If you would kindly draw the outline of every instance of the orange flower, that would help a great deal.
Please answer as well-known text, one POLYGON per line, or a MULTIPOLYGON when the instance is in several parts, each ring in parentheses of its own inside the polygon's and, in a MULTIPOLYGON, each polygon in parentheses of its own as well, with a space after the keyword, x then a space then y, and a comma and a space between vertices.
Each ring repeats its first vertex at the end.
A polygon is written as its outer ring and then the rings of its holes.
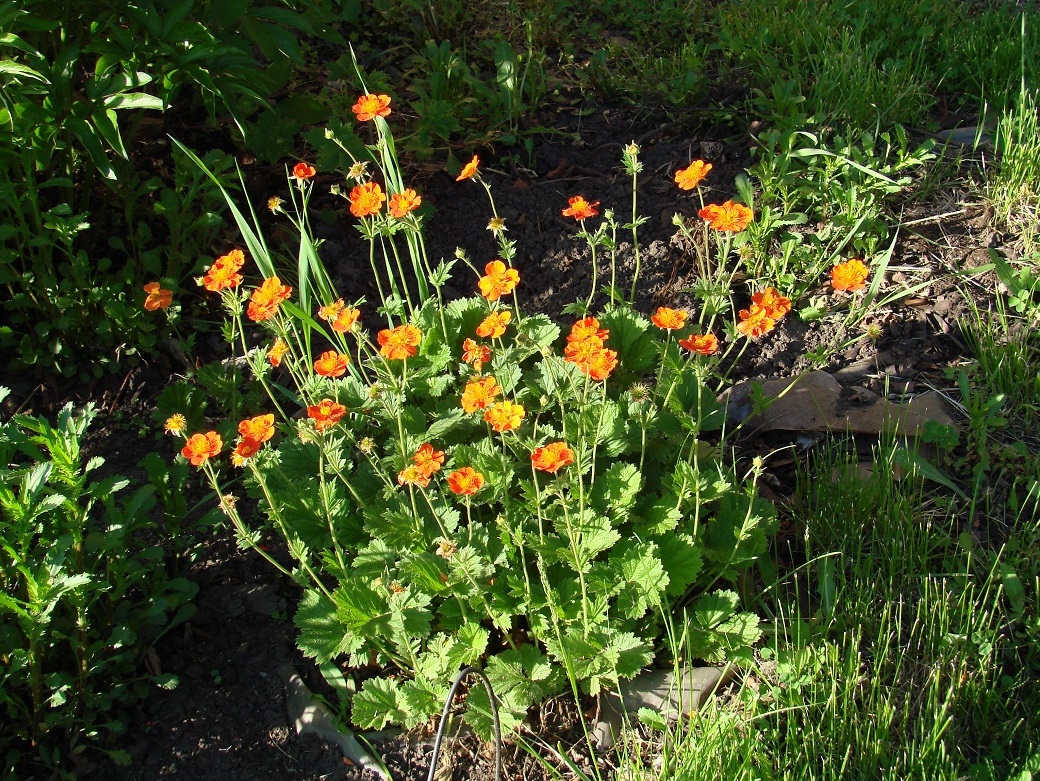
POLYGON ((243 466, 245 461, 258 453, 263 443, 251 438, 246 437, 239 441, 234 452, 232 453, 231 458, 233 465, 238 466, 243 466))
POLYGON ((278 367, 282 359, 289 349, 288 345, 279 337, 276 337, 275 341, 269 348, 267 352, 267 357, 270 363, 274 367, 278 367))
POLYGON ((597 337, 593 336, 585 339, 569 341, 564 350, 565 361, 578 365, 583 371, 587 371, 588 366, 600 351, 604 349, 602 340, 597 337))
POLYGON ((534 469, 555 474, 560 469, 574 462, 574 453, 563 441, 550 443, 542 447, 536 448, 531 455, 532 465, 534 469))
POLYGON ((751 338, 756 338, 766 334, 773 330, 776 324, 774 319, 769 317, 765 309, 753 302, 750 309, 739 311, 740 322, 736 325, 736 329, 741 333, 751 338))
POLYGON ((415 465, 410 465, 398 473, 397 480, 400 485, 417 485, 421 487, 427 487, 430 482, 430 477, 423 474, 421 470, 415 465))
POLYGON ((864 288, 869 275, 869 268, 860 259, 851 259, 843 263, 837 264, 831 268, 831 283, 834 291, 856 291, 864 288))
POLYGON ((568 216, 580 221, 599 214, 595 208, 600 202, 595 202, 589 203, 583 196, 580 195, 569 198, 569 207, 562 210, 563 216, 568 216))
POLYGON ((334 350, 329 350, 321 354, 314 364, 314 371, 321 376, 328 377, 339 377, 345 375, 350 356, 338 352, 334 350))
POLYGON ((221 451, 223 443, 219 435, 214 430, 204 434, 198 433, 191 436, 181 450, 181 454, 190 461, 193 466, 200 466, 210 458, 215 458, 221 451))
POLYGON ((506 400, 497 403, 485 410, 484 418, 495 432, 504 432, 517 428, 526 414, 524 407, 506 400))
POLYGON ((350 332, 360 315, 360 310, 356 308, 345 307, 343 299, 338 299, 337 301, 319 308, 318 313, 319 318, 329 322, 333 330, 340 333, 350 332))
POLYGON ((377 182, 368 182, 354 187, 349 194, 350 210, 355 217, 361 218, 378 215, 386 198, 377 182))
POLYGON ((225 255, 218 257, 208 269, 202 279, 202 283, 206 290, 213 292, 218 292, 223 289, 237 286, 242 282, 243 278, 239 272, 245 261, 243 251, 234 249, 225 255))
POLYGON ((514 290, 520 279, 517 269, 509 268, 500 260, 496 259, 485 266, 486 275, 479 279, 478 285, 482 295, 490 301, 495 301, 514 290))
POLYGON ((421 204, 422 200, 415 190, 409 188, 392 195, 389 201, 389 209, 392 216, 399 219, 418 208, 421 204))
POLYGON ((482 345, 467 337, 462 344, 463 350, 462 360, 466 363, 472 365, 474 370, 479 373, 484 363, 490 362, 491 356, 491 349, 486 345, 482 345))
POLYGON ((791 300, 782 296, 772 287, 768 287, 762 291, 756 292, 752 295, 752 301, 764 310, 768 318, 775 320, 779 320, 787 314, 791 309, 791 300))
POLYGON ((448 475, 447 479, 447 483, 450 490, 457 495, 469 496, 480 490, 483 486, 485 482, 484 476, 479 472, 470 467, 466 466, 459 469, 448 475))
POLYGON ((583 372, 595 380, 605 380, 617 365, 617 352, 604 348, 601 340, 596 337, 591 337, 584 340, 570 342, 565 348, 565 361, 575 364, 583 372))
POLYGON ((497 312, 493 312, 486 317, 476 328, 476 334, 481 337, 486 338, 500 338, 505 332, 507 326, 511 319, 511 313, 508 309, 497 312))
POLYGON ((701 160, 693 160, 687 168, 678 170, 675 175, 674 179, 679 188, 685 190, 695 189, 713 168, 712 163, 707 163, 701 160))
POLYGON ((340 333, 346 333, 352 330, 359 318, 360 314, 360 309, 348 307, 340 311, 335 318, 330 324, 333 330, 340 333))
POLYGON ((374 94, 367 94, 359 97, 357 101, 351 108, 356 115, 358 120, 363 122, 371 120, 377 116, 384 117, 388 116, 391 112, 389 105, 391 101, 390 97, 386 95, 374 94))
POLYGON ((471 161, 465 165, 456 179, 457 182, 472 178, 473 177, 478 174, 478 168, 480 161, 478 156, 474 155, 471 161))
POLYGON ((485 408, 494 403, 495 399, 501 394, 501 389, 494 377, 479 377, 469 381, 465 387, 460 401, 460 405, 466 413, 471 413, 485 408))
POLYGON ((322 306, 318 310, 318 317, 323 320, 329 321, 335 318, 344 307, 344 300, 341 298, 332 303, 322 306))
POLYGON ((400 360, 415 356, 422 337, 421 329, 409 324, 403 324, 391 329, 384 329, 378 332, 377 339, 380 346, 380 352, 387 360, 400 360))
POLYGON ((170 306, 172 302, 172 291, 161 288, 159 282, 149 282, 142 287, 147 294, 143 306, 148 311, 154 311, 158 309, 164 309, 170 306))
POLYGON ((253 291, 247 311, 247 316, 255 322, 261 322, 272 318, 277 314, 280 304, 291 296, 292 288, 282 284, 279 277, 275 276, 265 280, 261 286, 253 291))
POLYGON ((698 215, 707 222, 715 230, 722 232, 730 232, 735 233, 743 231, 753 219, 753 214, 750 208, 730 200, 720 205, 711 204, 699 210, 698 215))
POLYGON ((610 374, 618 365, 617 352, 609 349, 600 349, 592 358, 583 370, 594 380, 599 381, 606 380, 610 374))
POLYGON ((587 317, 578 321, 572 325, 571 333, 567 337, 568 342, 583 341, 593 338, 597 339, 601 341, 606 339, 609 334, 609 330, 600 328, 600 323, 596 317, 587 317))
POLYGON ((309 406, 307 408, 308 417, 314 421, 317 430, 321 431, 334 425, 348 412, 344 406, 330 399, 323 399, 317 405, 309 406))
POLYGON ((261 444, 271 439, 274 433, 274 414, 269 413, 244 420, 239 423, 238 432, 246 439, 251 439, 261 444))
POLYGON ((429 478, 435 473, 440 470, 445 458, 444 451, 436 451, 430 443, 423 443, 412 457, 413 462, 416 468, 424 477, 429 478))
POLYGON ((678 340, 678 343, 681 347, 692 352, 707 356, 709 356, 717 352, 719 348, 719 341, 717 337, 711 333, 701 335, 693 334, 685 339, 678 340))
POLYGON ((669 330, 677 330, 683 328, 687 316, 685 312, 666 307, 659 307, 654 315, 651 316, 651 322, 660 329, 669 330))
POLYGON ((292 173, 293 177, 301 181, 308 180, 314 177, 316 173, 316 169, 312 166, 304 162, 299 162, 294 167, 292 173))

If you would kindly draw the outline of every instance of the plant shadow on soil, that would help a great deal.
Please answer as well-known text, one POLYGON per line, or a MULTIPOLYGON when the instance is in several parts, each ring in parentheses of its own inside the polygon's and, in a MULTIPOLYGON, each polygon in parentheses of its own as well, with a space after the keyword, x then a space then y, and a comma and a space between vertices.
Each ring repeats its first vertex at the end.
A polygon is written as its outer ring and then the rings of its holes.
MULTIPOLYGON (((337 750, 312 735, 296 736, 288 720, 280 666, 293 664, 313 690, 323 690, 319 674, 296 650, 291 619, 299 590, 254 554, 241 551, 226 533, 211 536, 188 573, 200 585, 195 618, 167 635, 156 649, 162 671, 177 674, 181 683, 173 691, 158 691, 136 711, 122 746, 133 757, 130 768, 84 763, 78 777, 124 781, 235 779, 265 781, 375 778, 371 773, 346 764, 337 750)), ((699 204, 674 186, 673 173, 693 158, 707 158, 716 166, 706 183, 705 201, 719 202, 733 196, 733 179, 751 163, 748 138, 720 144, 714 134, 685 134, 681 125, 660 127, 635 110, 606 109, 574 126, 556 125, 571 136, 537 146, 531 169, 483 170, 518 253, 513 264, 521 271, 520 306, 563 320, 562 307, 588 296, 591 280, 587 245, 575 236, 575 224, 560 212, 575 193, 615 210, 622 224, 631 212, 631 181, 621 167, 622 144, 638 139, 644 168, 639 181, 639 212, 650 219, 639 231, 643 255, 635 306, 647 315, 656 305, 693 306, 694 260, 674 240, 673 212, 695 217, 699 204)), ((966 209, 903 232, 895 253, 900 268, 914 267, 914 279, 930 281, 910 304, 892 307, 880 319, 884 334, 874 343, 864 337, 832 358, 827 370, 870 359, 877 370, 865 381, 876 392, 902 391, 933 382, 943 386, 942 368, 967 352, 955 325, 964 305, 952 272, 986 263, 985 246, 1000 246, 1003 237, 993 234, 981 209, 966 209)), ((445 173, 432 173, 417 183, 425 202, 433 206, 425 232, 431 259, 451 258, 460 244, 479 268, 496 256, 496 244, 486 226, 492 214, 483 189, 472 182, 457 183, 445 173)), ((805 354, 816 346, 837 346, 845 337, 828 320, 804 323, 791 315, 773 335, 746 351, 731 376, 743 379, 790 376, 812 368, 805 354)), ((366 249, 341 201, 327 201, 336 218, 319 224, 323 259, 344 297, 366 296, 363 315, 373 317, 376 300, 366 249)), ((583 741, 577 709, 561 701, 542 706, 531 718, 532 731, 554 746, 579 747, 583 741)), ((374 744, 396 780, 426 778, 430 746, 398 738, 374 744)), ((133 474, 143 453, 122 444, 123 431, 111 418, 92 446, 118 472, 133 474)), ((492 779, 492 753, 474 742, 462 740, 447 749, 454 758, 453 778, 492 779)), ((163 373, 153 369, 129 374, 120 390, 140 409, 161 390, 163 373)), ((505 778, 547 778, 538 762, 514 746, 507 746, 505 778)), ((256 173, 249 183, 255 203, 285 188, 280 169, 256 173)), ((477 280, 459 265, 445 292, 450 297, 472 295, 477 280)), ((634 266, 630 243, 619 255, 619 288, 629 290, 634 266)), ((924 204, 915 218, 942 214, 941 206, 924 204)), ((172 460, 175 450, 169 439, 160 446, 172 460)), ((794 487, 789 473, 779 481, 784 490, 794 487)), ((127 406, 116 393, 109 410, 127 406)), ((600 285, 609 280, 609 267, 600 268, 600 285)), ((741 446, 753 455, 757 443, 747 440, 741 446)), ((316 195, 331 179, 317 182, 316 195)), ((601 293, 593 309, 606 302, 601 293)))

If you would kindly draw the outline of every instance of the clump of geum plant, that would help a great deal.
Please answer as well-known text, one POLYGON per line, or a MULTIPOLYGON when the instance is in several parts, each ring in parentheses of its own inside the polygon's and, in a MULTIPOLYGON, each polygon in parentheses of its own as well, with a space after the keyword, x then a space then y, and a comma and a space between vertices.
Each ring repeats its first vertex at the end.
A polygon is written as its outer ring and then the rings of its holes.
MULTIPOLYGON (((318 261, 305 213, 314 171, 296 166, 289 200, 276 203, 300 233, 298 276, 290 286, 279 279, 263 240, 233 207, 262 282, 245 291, 240 254, 220 258, 201 281, 221 295, 230 323, 224 331, 270 399, 253 417, 186 436, 182 453, 206 473, 243 546, 253 547, 306 588, 295 618, 300 649, 323 666, 340 662, 372 673, 350 703, 352 719, 361 728, 423 724, 440 710, 452 677, 462 665, 480 664, 491 679, 507 729, 516 728, 531 705, 568 687, 594 694, 650 666, 663 646, 663 626, 673 616, 690 626, 690 654, 708 661, 747 658, 760 635, 758 617, 742 611, 732 583, 766 549, 773 509, 721 456, 720 438, 726 415, 706 383, 719 369, 721 339, 709 327, 719 313, 702 322, 664 306, 647 319, 611 289, 611 304, 565 325, 520 310, 514 290, 525 282, 511 263, 514 251, 475 156, 458 177, 462 187, 477 182, 488 191, 499 256, 471 267, 474 296, 445 303, 441 289, 464 252, 432 269, 423 246, 418 194, 401 180, 388 123, 389 97, 362 96, 357 117, 375 128, 369 160, 354 162, 349 199, 383 295, 379 309, 344 302, 318 261), (272 529, 285 539, 294 564, 288 570, 258 544, 272 529), (237 497, 244 489, 263 511, 266 520, 249 522, 237 497), (216 462, 231 448, 231 469, 216 462)), ((791 304, 774 290, 761 291, 733 329, 729 347, 769 332, 791 304)), ((466 718, 481 735, 491 731, 487 696, 480 687, 468 693, 466 718)), ((594 253, 600 230, 585 232, 585 223, 598 217, 597 204, 576 195, 562 211, 579 221, 594 253)), ((718 207, 716 231, 737 232, 751 215, 731 204, 718 207)), ((638 146, 625 148, 633 178, 638 170, 638 146)))

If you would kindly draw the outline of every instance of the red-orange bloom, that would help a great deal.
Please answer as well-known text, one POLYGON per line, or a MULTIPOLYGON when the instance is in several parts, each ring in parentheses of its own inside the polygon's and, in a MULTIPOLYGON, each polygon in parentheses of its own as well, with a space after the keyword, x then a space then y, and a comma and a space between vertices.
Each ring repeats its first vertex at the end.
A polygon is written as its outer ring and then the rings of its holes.
POLYGON ((567 337, 567 342, 582 341, 592 338, 602 341, 608 337, 609 333, 607 329, 602 329, 597 318, 593 317, 587 317, 572 324, 571 332, 567 337))
POLYGON ((587 372, 587 367, 600 351, 604 349, 602 340, 593 336, 584 339, 569 341, 564 349, 564 353, 565 361, 578 365, 582 370, 587 372))
POLYGON ((698 215, 707 222, 715 230, 722 232, 730 232, 735 233, 743 231, 752 220, 753 216, 752 210, 746 206, 729 200, 720 205, 711 204, 699 210, 698 215))
POLYGON ((693 334, 685 339, 678 340, 678 343, 681 347, 692 352, 707 356, 714 354, 719 350, 719 341, 717 337, 711 333, 701 335, 693 334))
POLYGON ((231 456, 232 463, 236 466, 243 466, 245 461, 258 453, 263 443, 247 437, 240 440, 237 445, 231 456))
POLYGON ((334 350, 329 350, 321 354, 314 364, 314 371, 321 376, 334 378, 342 376, 346 373, 347 367, 349 360, 349 356, 338 352, 334 350))
POLYGON ((384 117, 388 116, 391 112, 389 106, 391 102, 391 98, 386 95, 374 94, 367 94, 359 97, 356 103, 351 107, 353 112, 356 114, 358 121, 367 121, 371 120, 377 116, 384 117))
POLYGON ((479 373, 484 363, 490 362, 491 358, 491 349, 486 345, 482 345, 467 337, 462 344, 463 350, 462 360, 466 363, 472 365, 474 370, 479 373))
POLYGON ((164 309, 170 306, 172 302, 172 291, 160 287, 160 282, 149 282, 142 287, 147 294, 143 306, 148 311, 154 311, 158 309, 164 309))
POLYGON ((480 377, 470 380, 465 387, 460 401, 460 405, 466 413, 471 413, 485 408, 494 403, 495 399, 501 394, 501 389, 494 377, 480 377))
POLYGON ((448 475, 447 479, 447 483, 450 490, 457 495, 468 496, 474 494, 482 488, 485 482, 484 476, 479 472, 470 467, 466 466, 459 469, 448 475))
POLYGON ((765 312, 767 317, 774 320, 779 320, 785 316, 791 309, 791 300, 781 295, 773 287, 768 287, 763 290, 753 293, 752 298, 753 303, 761 307, 765 312))
POLYGON ((523 406, 504 399, 485 410, 484 418, 495 432, 503 432, 513 430, 519 426, 526 413, 523 406))
POLYGON ((288 345, 279 337, 276 337, 274 343, 268 348, 267 357, 270 363, 274 367, 278 367, 282 359, 289 349, 288 345))
POLYGON ((266 279, 261 286, 253 291, 247 310, 247 316, 255 322, 261 322, 272 318, 277 314, 280 304, 291 296, 292 288, 282 284, 278 276, 266 279))
POLYGON ((317 405, 307 406, 307 413, 309 418, 314 421, 316 430, 321 431, 334 425, 348 412, 344 406, 330 399, 323 399, 317 405))
POLYGON ((202 283, 206 290, 213 292, 218 292, 223 289, 237 286, 242 282, 243 278, 239 272, 245 261, 243 251, 234 249, 225 255, 218 257, 208 269, 202 279, 202 283))
POLYGON ((488 315, 476 328, 476 334, 481 337, 486 338, 499 338, 505 333, 507 326, 511 319, 511 312, 508 310, 503 310, 498 312, 494 312, 488 315))
POLYGON ((274 414, 270 413, 243 420, 239 423, 238 432, 246 439, 251 439, 261 444, 271 439, 274 433, 274 414))
POLYGON ((357 219, 377 215, 381 209, 386 197, 378 183, 374 182, 368 182, 354 187, 349 194, 350 211, 357 219))
POLYGON ((358 320, 360 316, 360 310, 357 308, 346 307, 337 314, 330 324, 333 330, 340 333, 346 333, 350 331, 358 320))
POLYGON ((680 329, 684 326, 687 316, 685 312, 662 306, 658 308, 654 315, 650 318, 652 323, 659 328, 666 330, 676 330, 680 329))
POLYGON ((601 202, 588 202, 583 196, 580 195, 569 198, 569 207, 562 210, 563 216, 568 216, 580 221, 599 214, 595 208, 601 202))
POLYGON ((408 188, 399 193, 393 194, 389 201, 389 209, 392 216, 399 219, 418 208, 421 204, 422 200, 415 190, 408 188))
POLYGON ((216 432, 211 431, 204 434, 198 433, 191 436, 181 450, 181 454, 188 459, 193 466, 200 466, 210 458, 215 458, 220 452, 223 446, 221 438, 216 432))
POLYGON ((345 306, 342 298, 337 301, 319 308, 318 313, 319 318, 329 322, 333 330, 340 333, 350 332, 360 315, 360 309, 345 306))
POLYGON ((831 268, 831 283, 834 291, 856 291, 864 288, 869 275, 869 268, 860 259, 851 259, 843 263, 837 264, 831 268))
POLYGON ((415 465, 409 465, 398 473, 397 480, 400 485, 417 485, 421 487, 427 487, 430 482, 430 476, 423 474, 421 470, 415 465))
POLYGON ((765 309, 753 302, 750 308, 739 312, 740 321, 735 328, 741 333, 751 338, 756 338, 766 334, 773 330, 776 323, 774 319, 769 317, 765 309))
POLYGON ((565 443, 561 441, 547 444, 534 450, 531 455, 532 465, 534 469, 555 474, 558 470, 574 462, 574 451, 567 447, 565 443))
POLYGON ((583 369, 593 380, 600 381, 606 380, 610 374, 618 365, 617 352, 609 349, 600 349, 592 358, 583 369))
POLYGON ((301 181, 307 180, 313 178, 316 174, 316 169, 305 162, 299 162, 294 167, 292 173, 293 177, 301 181))
POLYGON ((485 275, 479 279, 478 285, 482 295, 490 301, 495 301, 514 290, 520 279, 519 272, 515 269, 509 268, 500 260, 495 259, 485 266, 485 275))
POLYGON ((693 189, 698 186, 701 182, 713 168, 712 164, 701 160, 693 160, 687 168, 678 170, 674 176, 674 180, 680 189, 687 190, 693 189))
POLYGON ((471 161, 465 165, 456 179, 457 182, 472 178, 478 173, 478 168, 480 161, 478 156, 474 155, 471 161))
POLYGON ((422 337, 421 329, 409 324, 403 324, 391 329, 384 329, 378 332, 377 339, 380 346, 380 352, 387 360, 400 360, 415 356, 422 337))
POLYGON ((423 443, 412 457, 413 462, 419 473, 428 478, 441 469, 445 459, 445 455, 444 451, 435 450, 430 443, 423 443))

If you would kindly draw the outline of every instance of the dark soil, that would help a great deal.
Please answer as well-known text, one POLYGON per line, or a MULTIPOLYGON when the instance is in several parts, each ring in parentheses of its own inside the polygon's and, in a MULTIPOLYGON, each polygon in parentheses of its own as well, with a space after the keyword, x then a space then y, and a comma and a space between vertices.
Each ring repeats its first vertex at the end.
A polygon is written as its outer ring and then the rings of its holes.
MULTIPOLYGON (((132 767, 83 766, 81 778, 150 781, 162 779, 267 781, 375 778, 345 763, 338 751, 311 735, 297 736, 289 724, 280 667, 293 664, 312 688, 322 690, 320 677, 295 649, 292 615, 299 590, 254 554, 238 550, 225 531, 209 537, 188 573, 199 585, 196 616, 156 648, 162 670, 180 676, 178 689, 158 692, 139 708, 123 746, 133 757, 132 767)), ((631 217, 631 181, 621 168, 621 146, 634 139, 641 143, 644 171, 639 181, 638 211, 651 218, 639 231, 643 254, 636 306, 645 312, 658 305, 693 306, 694 259, 674 239, 673 212, 694 216, 700 204, 674 187, 673 171, 698 156, 714 163, 706 199, 717 202, 733 196, 733 178, 752 162, 746 137, 720 141, 721 133, 678 122, 663 127, 644 111, 611 109, 583 118, 563 116, 552 126, 566 134, 538 144, 531 164, 497 171, 490 154, 482 170, 518 252, 514 264, 521 272, 520 305, 561 318, 562 307, 588 296, 591 282, 589 252, 572 221, 560 214, 575 193, 615 210, 622 224, 631 217)), ((875 363, 865 380, 878 393, 911 391, 924 384, 945 385, 941 369, 967 352, 957 326, 962 299, 951 278, 952 272, 986 262, 984 246, 1000 243, 980 209, 964 207, 953 217, 940 216, 956 208, 923 206, 916 219, 940 215, 900 234, 889 284, 898 285, 906 278, 931 282, 915 299, 876 315, 883 334, 874 342, 862 338, 833 358, 829 370, 864 359, 875 363)), ((437 172, 418 184, 425 202, 434 207, 427 219, 427 245, 432 259, 451 258, 459 245, 479 267, 496 256, 495 240, 486 227, 492 213, 482 187, 437 172)), ((834 346, 849 338, 828 320, 806 323, 791 315, 774 336, 744 353, 737 377, 787 376, 811 368, 805 354, 819 345, 834 346)), ((372 311, 376 300, 366 251, 341 200, 335 221, 321 228, 323 257, 345 297, 365 296, 372 311)), ((92 444, 118 472, 134 474, 141 456, 156 445, 150 436, 140 441, 132 425, 118 426, 112 417, 94 425, 106 431, 92 444), (128 448, 126 436, 139 443, 128 448)), ((98 395, 106 409, 148 413, 146 399, 160 391, 168 366, 130 374, 98 395)), ((574 705, 555 701, 532 715, 531 730, 550 745, 579 746, 581 733, 574 705)), ((431 753, 428 744, 398 737, 374 743, 397 780, 426 778, 431 753)), ((454 759, 452 778, 491 779, 493 763, 489 749, 461 739, 445 752, 454 759)), ((525 752, 507 745, 505 778, 543 778, 545 770, 525 752)), ((634 267, 630 234, 619 235, 619 288, 628 290, 634 267)), ((450 282, 449 294, 471 295, 475 282, 464 269, 450 282)), ((278 175, 260 173, 252 199, 262 205, 278 175)), ((600 285, 609 281, 609 264, 601 256, 600 285)), ((971 294, 986 297, 989 292, 975 286, 971 294)))

